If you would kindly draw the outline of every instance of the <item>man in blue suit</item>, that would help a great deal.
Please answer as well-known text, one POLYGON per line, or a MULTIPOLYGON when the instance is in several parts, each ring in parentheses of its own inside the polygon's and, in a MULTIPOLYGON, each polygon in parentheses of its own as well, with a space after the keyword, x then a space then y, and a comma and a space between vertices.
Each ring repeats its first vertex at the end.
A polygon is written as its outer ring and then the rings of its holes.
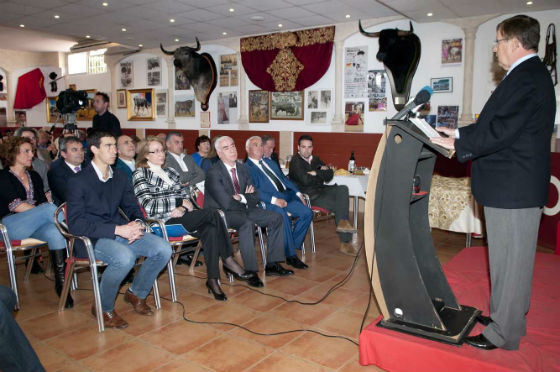
POLYGON ((258 136, 253 136, 246 141, 246 148, 248 155, 246 162, 255 186, 259 192, 260 198, 265 204, 267 209, 281 214, 284 221, 283 228, 286 263, 298 269, 304 269, 309 267, 299 259, 296 250, 301 248, 304 241, 310 224, 313 218, 313 212, 307 207, 300 191, 282 172, 274 161, 263 158, 263 146, 262 139, 258 136), (292 218, 297 218, 293 225, 292 218))

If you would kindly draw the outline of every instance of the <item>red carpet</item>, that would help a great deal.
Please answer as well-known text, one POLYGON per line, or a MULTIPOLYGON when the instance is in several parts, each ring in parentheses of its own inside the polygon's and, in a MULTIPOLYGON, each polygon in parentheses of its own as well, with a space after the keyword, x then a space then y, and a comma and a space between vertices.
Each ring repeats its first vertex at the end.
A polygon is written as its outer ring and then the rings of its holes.
MULTIPOLYGON (((522 339, 519 351, 507 351, 499 349, 488 351, 477 349, 465 344, 459 347, 427 340, 375 326, 381 317, 364 329, 360 337, 360 364, 365 365, 374 364, 383 369, 390 371, 560 371, 560 257, 552 254, 537 253, 536 257, 530 310, 527 316, 527 335, 522 339)), ((472 247, 463 250, 444 266, 445 273, 456 296, 461 304, 470 305, 482 310, 486 316, 489 311, 489 279, 486 247, 472 247)), ((477 323, 470 335, 478 334, 484 327, 477 323)))

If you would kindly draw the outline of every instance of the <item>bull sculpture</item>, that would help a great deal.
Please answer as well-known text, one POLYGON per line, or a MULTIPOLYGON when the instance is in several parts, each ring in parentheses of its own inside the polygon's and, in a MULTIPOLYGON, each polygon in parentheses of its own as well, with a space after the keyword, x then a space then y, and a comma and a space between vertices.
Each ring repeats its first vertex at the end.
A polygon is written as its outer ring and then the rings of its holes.
POLYGON ((196 48, 186 46, 178 48, 173 52, 165 50, 162 44, 159 45, 163 53, 174 56, 174 63, 175 67, 183 72, 190 82, 194 90, 196 98, 201 104, 201 108, 204 112, 208 110, 208 103, 211 93, 215 89, 217 81, 216 65, 211 55, 207 53, 197 53, 200 49, 200 41, 195 37, 197 45, 196 48))
POLYGON ((419 62, 421 54, 421 45, 420 40, 417 35, 413 33, 412 23, 410 21, 410 30, 406 31, 397 29, 387 29, 376 32, 368 32, 363 29, 360 20, 359 25, 360 32, 365 36, 379 38, 379 49, 376 56, 377 60, 384 64, 390 82, 394 106, 397 110, 401 110, 409 99, 411 83, 419 62))

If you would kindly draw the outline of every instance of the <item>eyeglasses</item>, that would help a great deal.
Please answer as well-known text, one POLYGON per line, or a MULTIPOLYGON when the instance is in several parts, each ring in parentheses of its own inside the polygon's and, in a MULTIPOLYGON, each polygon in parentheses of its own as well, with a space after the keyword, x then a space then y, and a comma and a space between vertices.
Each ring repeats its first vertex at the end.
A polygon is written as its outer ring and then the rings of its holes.
POLYGON ((510 39, 508 38, 503 38, 501 39, 497 39, 493 42, 493 46, 496 47, 498 46, 500 42, 504 41, 508 41, 510 39))
POLYGON ((153 154, 165 153, 165 150, 161 149, 158 149, 154 151, 148 151, 148 153, 153 154))

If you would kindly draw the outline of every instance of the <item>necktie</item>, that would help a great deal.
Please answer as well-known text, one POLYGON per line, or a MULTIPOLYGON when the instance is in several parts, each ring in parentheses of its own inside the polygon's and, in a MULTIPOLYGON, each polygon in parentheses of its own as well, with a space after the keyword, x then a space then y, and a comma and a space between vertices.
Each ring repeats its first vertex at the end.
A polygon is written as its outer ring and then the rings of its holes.
POLYGON ((75 174, 76 173, 77 173, 82 169, 78 166, 74 167, 75 174))
POLYGON ((236 168, 231 168, 233 183, 236 194, 241 194, 240 186, 238 180, 236 173, 236 168))
POLYGON ((282 183, 275 174, 266 167, 262 159, 259 162, 263 170, 267 175, 275 184, 278 190, 278 191, 283 192, 285 191, 285 188, 282 183))

